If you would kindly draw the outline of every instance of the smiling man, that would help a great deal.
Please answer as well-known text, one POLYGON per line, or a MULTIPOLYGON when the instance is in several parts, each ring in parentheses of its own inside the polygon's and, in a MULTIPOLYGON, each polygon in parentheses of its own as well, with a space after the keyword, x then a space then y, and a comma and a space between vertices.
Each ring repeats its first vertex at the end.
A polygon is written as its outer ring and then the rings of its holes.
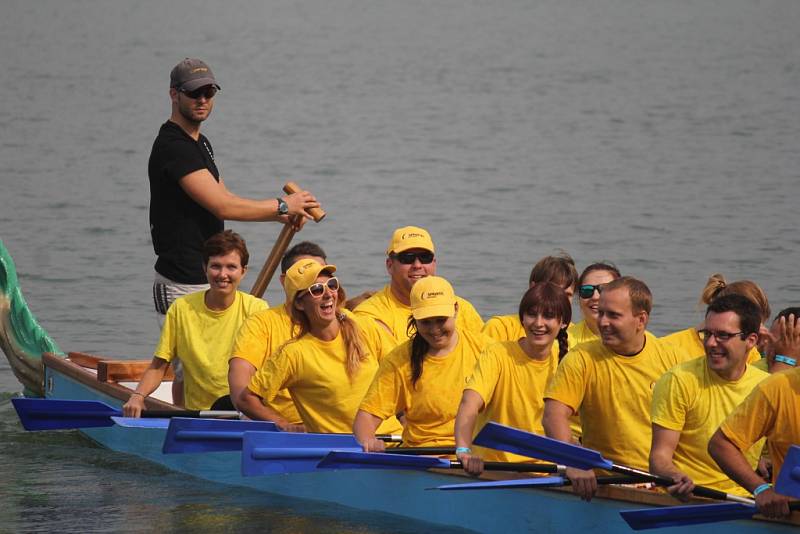
POLYGON ((139 417, 144 406, 144 399, 159 387, 170 363, 178 357, 183 362, 185 382, 185 406, 189 409, 208 410, 218 398, 228 395, 228 361, 235 334, 247 317, 266 308, 266 303, 260 299, 237 290, 246 272, 249 255, 244 240, 237 234, 228 230, 211 236, 204 244, 202 257, 209 289, 178 298, 168 310, 161 336, 150 365, 134 392, 123 407, 124 416, 139 417))
MULTIPOLYGON (((743 496, 749 496, 748 491, 729 479, 719 468, 707 451, 708 442, 721 422, 734 410, 761 381, 768 377, 768 373, 747 364, 748 354, 757 343, 761 317, 759 307, 742 295, 730 294, 716 299, 708 306, 703 334, 706 356, 691 360, 673 368, 658 380, 654 389, 652 409, 652 445, 650 455, 650 470, 654 473, 672 478, 676 484, 668 488, 670 493, 680 498, 688 498, 696 484, 743 496)), ((751 470, 756 467, 763 443, 758 441, 745 452, 751 470)))
MULTIPOLYGON (((569 418, 576 412, 580 414, 583 446, 600 451, 609 460, 647 470, 651 437, 650 412, 653 385, 664 372, 683 361, 682 355, 671 345, 659 340, 646 330, 652 306, 652 295, 646 284, 634 278, 625 276, 605 284, 600 295, 598 323, 601 340, 580 344, 565 356, 545 392, 545 408, 542 422, 547 436, 564 441, 571 441, 569 418)), ((574 492, 589 500, 596 490, 596 479, 592 471, 567 469, 567 476, 572 480, 574 492)))
MULTIPOLYGON (((429 233, 422 228, 411 226, 395 229, 387 251, 386 268, 390 278, 389 284, 356 307, 354 311, 358 315, 372 318, 389 331, 397 343, 409 340, 408 323, 411 316, 410 297, 411 289, 418 280, 436 274, 435 248, 429 233)), ((474 332, 481 332, 484 323, 472 304, 457 295, 456 300, 459 306, 457 324, 460 328, 474 332)))

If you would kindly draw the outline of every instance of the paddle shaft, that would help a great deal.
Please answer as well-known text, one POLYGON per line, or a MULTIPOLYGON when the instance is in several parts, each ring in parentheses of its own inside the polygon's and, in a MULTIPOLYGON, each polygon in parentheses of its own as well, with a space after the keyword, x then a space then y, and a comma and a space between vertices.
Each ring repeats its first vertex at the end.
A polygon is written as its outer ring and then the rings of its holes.
MULTIPOLYGON (((293 218, 293 220, 285 224, 278 237, 251 289, 251 295, 258 297, 262 297, 272 278, 280 262, 296 232, 295 227, 297 220, 293 218)), ((327 215, 321 208, 313 208, 307 211, 311 214, 316 223, 320 221, 327 215)), ((302 190, 295 182, 289 182, 284 185, 283 190, 288 194, 292 194, 302 190)))
MULTIPOLYGON (((190 410, 145 410, 141 412, 141 417, 146 418, 171 418, 175 417, 194 418, 209 418, 232 419, 239 419, 241 412, 233 411, 190 410)), ((121 410, 119 415, 122 415, 121 410)))
MULTIPOLYGON (((670 478, 658 475, 637 469, 612 463, 611 470, 617 473, 634 476, 638 476, 643 481, 649 481, 661 486, 671 486, 676 483, 670 478)), ((696 486, 692 491, 693 495, 720 500, 727 500, 745 503, 746 504, 752 504, 752 500, 747 498, 729 494, 721 491, 706 487, 700 486, 696 486)))
MULTIPOLYGON (((554 473, 563 472, 564 466, 560 466, 553 464, 539 464, 525 463, 503 462, 484 462, 484 470, 489 471, 502 471, 525 472, 554 473)), ((459 461, 451 461, 450 469, 463 469, 463 464, 459 461)))

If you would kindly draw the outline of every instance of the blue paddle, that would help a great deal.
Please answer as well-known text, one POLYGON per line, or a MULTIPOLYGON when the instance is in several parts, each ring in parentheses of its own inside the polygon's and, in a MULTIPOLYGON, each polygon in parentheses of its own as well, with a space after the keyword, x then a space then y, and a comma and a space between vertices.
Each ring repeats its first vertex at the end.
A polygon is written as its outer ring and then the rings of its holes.
MULTIPOLYGON (((535 478, 508 480, 484 481, 471 483, 442 485, 430 489, 444 490, 442 491, 465 490, 504 489, 522 488, 551 487, 559 487, 571 485, 571 481, 564 477, 540 477, 535 478)), ((608 485, 609 484, 626 484, 640 482, 640 477, 620 476, 610 476, 608 477, 598 477, 598 484, 608 485)))
MULTIPOLYGON (((386 453, 365 453, 359 448, 353 451, 338 449, 327 454, 318 464, 318 468, 341 469, 379 469, 402 470, 424 470, 433 468, 446 469, 462 469, 463 467, 460 461, 433 457, 417 457, 397 456, 397 452, 404 449, 387 449, 386 453)), ((564 467, 551 464, 518 463, 506 462, 484 462, 484 470, 496 471, 532 472, 553 473, 557 472, 564 467)), ((421 449, 406 449, 416 451, 421 449)))
MULTIPOLYGON (((758 512, 756 506, 740 503, 719 503, 717 504, 708 504, 666 507, 662 508, 652 508, 620 511, 620 514, 633 530, 640 530, 709 523, 735 520, 752 519, 758 512)), ((789 509, 796 510, 800 509, 800 502, 792 502, 789 509)))
MULTIPOLYGON (((333 451, 342 451, 359 452, 363 450, 353 435, 341 434, 320 434, 273 432, 253 432, 249 431, 244 433, 242 445, 242 475, 248 476, 315 471, 321 459, 333 451)), ((454 448, 432 448, 393 448, 388 450, 392 452, 389 456, 407 454, 454 454, 454 448)))
MULTIPOLYGON (((30 431, 45 430, 68 429, 111 426, 116 423, 110 417, 123 415, 121 410, 97 400, 74 400, 27 398, 13 398, 12 403, 25 429, 30 431)), ((199 411, 193 410, 147 410, 142 412, 142 417, 153 418, 188 417, 238 417, 238 412, 199 411)))
MULTIPOLYGON (((242 439, 244 431, 254 431, 275 432, 280 430, 274 423, 266 421, 197 419, 173 418, 170 422, 167 434, 162 449, 164 453, 187 453, 233 451, 242 450, 242 439)), ((401 436, 379 435, 375 436, 385 441, 400 442, 401 436)))
POLYGON ((224 420, 181 418, 173 418, 169 423, 162 450, 164 454, 175 453, 192 453, 234 451, 242 450, 242 439, 245 431, 254 431, 277 432, 278 428, 273 422, 265 421, 239 420, 224 420))
POLYGON ((776 481, 775 491, 780 494, 800 498, 800 446, 796 445, 792 445, 789 449, 780 472, 776 481))
MULTIPOLYGON (((581 469, 597 468, 638 477, 643 481, 653 482, 659 485, 670 486, 675 483, 671 478, 660 476, 641 470, 616 464, 606 459, 597 451, 495 423, 491 422, 486 424, 474 440, 475 444, 491 448, 515 453, 521 455, 550 461, 581 469)), ((721 500, 728 500, 752 504, 753 500, 697 485, 692 493, 699 496, 721 500)))

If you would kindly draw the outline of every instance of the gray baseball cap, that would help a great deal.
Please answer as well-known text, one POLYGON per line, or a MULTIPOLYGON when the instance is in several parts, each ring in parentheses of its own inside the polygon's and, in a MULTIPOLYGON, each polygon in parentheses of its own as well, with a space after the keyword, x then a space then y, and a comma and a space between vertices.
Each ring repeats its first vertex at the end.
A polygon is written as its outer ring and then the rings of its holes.
POLYGON ((201 87, 209 85, 215 86, 218 90, 222 88, 217 83, 211 70, 206 63, 198 59, 186 58, 175 66, 172 70, 170 76, 170 87, 182 91, 192 91, 201 87))

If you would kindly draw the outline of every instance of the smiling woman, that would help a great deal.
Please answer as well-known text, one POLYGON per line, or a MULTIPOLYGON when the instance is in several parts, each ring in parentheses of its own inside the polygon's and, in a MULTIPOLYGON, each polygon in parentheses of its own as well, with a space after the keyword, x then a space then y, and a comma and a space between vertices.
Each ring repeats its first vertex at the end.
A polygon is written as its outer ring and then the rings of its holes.
MULTIPOLYGON (((237 404, 245 414, 254 419, 274 421, 282 430, 330 433, 349 433, 358 405, 372 380, 380 358, 395 346, 386 331, 369 318, 358 318, 343 309, 345 293, 337 278, 332 276, 336 269, 335 265, 324 265, 307 258, 297 262, 286 271, 284 288, 293 323, 299 327, 299 333, 268 359, 239 397, 237 404), (303 425, 292 424, 270 405, 281 389, 288 389, 303 421, 303 425)), ((399 433, 400 425, 395 417, 391 417, 381 428, 382 433, 399 433)))
POLYGON ((238 291, 238 287, 246 272, 249 255, 245 241, 237 234, 229 230, 214 235, 205 242, 203 248, 203 263, 209 289, 178 298, 168 310, 161 336, 152 361, 135 391, 122 408, 127 417, 139 417, 144 406, 144 399, 156 389, 163 379, 171 361, 178 357, 184 365, 184 390, 186 407, 197 410, 210 409, 215 400, 228 394, 227 363, 235 334, 248 316, 267 307, 266 301, 238 291))

